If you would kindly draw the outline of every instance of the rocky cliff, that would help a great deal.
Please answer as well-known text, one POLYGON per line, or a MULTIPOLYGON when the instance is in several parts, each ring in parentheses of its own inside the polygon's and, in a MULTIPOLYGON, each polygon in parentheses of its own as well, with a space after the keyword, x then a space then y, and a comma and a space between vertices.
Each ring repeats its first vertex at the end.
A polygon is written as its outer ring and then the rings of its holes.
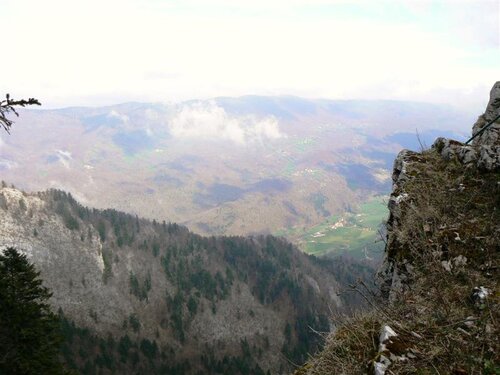
POLYGON ((500 81, 493 86, 486 112, 474 124, 472 134, 477 136, 470 145, 448 139, 438 138, 431 149, 419 153, 402 150, 394 162, 393 189, 389 202, 390 215, 387 224, 387 236, 385 260, 380 273, 380 293, 372 296, 361 285, 357 290, 372 301, 373 310, 361 317, 338 323, 336 329, 328 338, 324 349, 296 373, 301 374, 387 374, 495 374, 500 371, 499 356, 499 317, 498 271, 500 256, 500 110, 500 81))
POLYGON ((305 360, 307 353, 315 349, 320 338, 311 328, 318 331, 329 330, 329 312, 355 306, 355 300, 337 296, 340 288, 337 278, 350 269, 341 270, 331 261, 312 258, 302 253, 285 241, 269 236, 249 238, 237 237, 201 237, 176 224, 153 222, 112 210, 101 211, 80 206, 70 195, 60 191, 52 191, 29 194, 3 184, 0 190, 0 247, 14 246, 26 254, 41 272, 42 279, 53 292, 52 305, 64 318, 67 343, 64 352, 67 364, 83 373, 232 373, 255 374, 288 372, 291 361, 305 360))

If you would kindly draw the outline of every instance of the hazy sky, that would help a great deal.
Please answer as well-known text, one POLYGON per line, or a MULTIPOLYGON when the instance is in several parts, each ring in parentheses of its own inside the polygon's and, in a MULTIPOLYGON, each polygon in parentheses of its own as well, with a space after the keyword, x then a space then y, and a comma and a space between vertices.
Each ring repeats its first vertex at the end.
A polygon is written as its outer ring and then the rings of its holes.
POLYGON ((251 94, 282 94, 339 99, 365 98, 414 100, 451 103, 476 111, 484 106, 490 87, 500 76, 500 0, 448 1, 417 1, 233 0, 0 0, 0 29, 3 41, 0 93, 9 92, 16 97, 35 96, 43 102, 45 108, 74 105, 100 105, 128 101, 177 101, 186 99, 251 94))

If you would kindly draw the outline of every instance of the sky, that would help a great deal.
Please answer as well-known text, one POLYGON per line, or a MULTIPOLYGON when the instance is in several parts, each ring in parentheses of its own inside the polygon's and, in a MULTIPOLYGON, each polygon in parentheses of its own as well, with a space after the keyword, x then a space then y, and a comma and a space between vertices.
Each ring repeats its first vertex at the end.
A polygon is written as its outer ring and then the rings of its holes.
POLYGON ((9 92, 14 98, 37 97, 48 108, 71 106, 98 106, 130 101, 176 102, 191 99, 205 99, 219 96, 262 95, 295 95, 309 98, 410 100, 450 104, 468 110, 482 112, 487 101, 490 88, 500 77, 500 0, 448 1, 394 1, 261 0, 0 0, 0 31, 3 37, 3 55, 0 61, 0 94, 9 92))

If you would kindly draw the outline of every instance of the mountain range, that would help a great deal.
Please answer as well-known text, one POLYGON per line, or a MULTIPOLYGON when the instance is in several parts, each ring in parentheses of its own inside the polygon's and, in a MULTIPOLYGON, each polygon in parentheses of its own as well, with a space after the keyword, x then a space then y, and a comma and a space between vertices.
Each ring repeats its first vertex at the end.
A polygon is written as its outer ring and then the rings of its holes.
MULTIPOLYGON (((387 195, 390 190, 390 172, 395 155, 402 147, 417 149, 429 144, 438 134, 460 138, 470 119, 449 106, 413 102, 312 100, 294 97, 272 97, 247 96, 241 97, 159 104, 130 103, 98 108, 70 108, 49 110, 23 111, 10 136, 3 136, 0 151, 0 167, 3 179, 28 191, 56 188, 69 192, 83 204, 99 208, 113 208, 146 218, 181 223, 197 233, 211 235, 281 234, 308 250, 314 243, 315 226, 346 220, 345 214, 360 212, 360 205, 378 195, 387 195)), ((357 249, 374 241, 377 224, 364 229, 351 220, 353 228, 370 233, 357 249)), ((327 242, 320 246, 319 254, 334 252, 341 245, 327 242)), ((374 222, 381 222, 387 212, 378 210, 374 222)))
MULTIPOLYGON (((0 248, 15 246, 33 262, 53 294, 50 303, 60 317, 64 339, 61 354, 67 367, 83 374, 144 373, 187 374, 282 374, 309 360, 297 373, 322 373, 339 360, 342 365, 372 370, 399 361, 402 352, 390 343, 390 362, 385 361, 387 339, 377 338, 374 331, 393 332, 384 322, 397 305, 397 327, 418 322, 411 330, 424 337, 419 327, 426 322, 410 317, 417 314, 393 294, 434 292, 431 304, 444 297, 426 283, 445 279, 450 290, 459 285, 462 297, 470 288, 467 274, 458 271, 474 254, 463 257, 462 237, 475 243, 474 251, 483 251, 477 271, 482 272, 496 247, 496 226, 469 234, 466 222, 456 223, 456 217, 471 215, 470 222, 487 206, 494 217, 493 196, 485 187, 496 189, 497 175, 480 169, 490 162, 490 146, 478 145, 477 149, 444 139, 430 151, 423 151, 435 134, 462 136, 457 122, 469 120, 451 108, 419 103, 308 100, 296 98, 243 97, 160 105, 132 103, 103 108, 76 108, 24 112, 12 135, 2 142, 1 165, 4 179, 25 189, 21 190, 3 181, 0 190, 0 248), (326 254, 364 250, 364 258, 372 259, 366 249, 384 216, 380 201, 394 182, 391 196, 385 262, 389 295, 388 305, 338 325, 336 320, 366 308, 366 294, 353 292, 361 285, 372 294, 373 264, 346 257, 318 257, 305 254, 285 239, 268 234, 275 233, 295 241, 307 252, 326 254), (434 276, 418 277, 424 289, 405 289, 425 264, 418 263, 424 254, 434 276), (486 192, 489 200, 481 199, 472 203, 463 189, 486 192), (453 197, 459 205, 455 217, 445 217, 446 205, 453 197), (407 150, 399 154, 393 169, 393 153, 403 146, 423 149, 421 155, 407 150), (324 350, 310 359, 310 354, 321 348, 323 333, 331 331, 324 350), (416 245, 430 248, 426 254, 407 252, 416 245), (53 189, 30 193, 25 191, 49 187, 53 189), (470 163, 467 174, 462 174, 463 164, 470 163), (373 359, 375 342, 380 344, 373 359), (482 248, 477 241, 486 238, 482 248)), ((417 348, 414 338, 406 351, 419 360, 423 349, 432 352, 432 347, 417 348)), ((432 309, 431 319, 442 319, 447 305, 432 309)), ((479 278, 489 292, 493 287, 487 271, 479 278)), ((466 304, 467 314, 479 314, 483 306, 466 304)), ((463 302, 450 298, 450 304, 457 305, 463 302)), ((420 303, 420 295, 409 295, 420 303)))

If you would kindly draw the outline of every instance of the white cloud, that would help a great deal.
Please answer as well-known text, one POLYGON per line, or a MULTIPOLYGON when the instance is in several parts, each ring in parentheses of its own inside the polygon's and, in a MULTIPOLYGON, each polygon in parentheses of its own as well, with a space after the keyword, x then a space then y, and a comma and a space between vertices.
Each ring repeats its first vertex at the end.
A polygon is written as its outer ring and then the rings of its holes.
POLYGON ((279 130, 278 122, 276 118, 272 117, 267 117, 259 119, 253 116, 242 116, 238 117, 229 115, 224 109, 211 101, 208 102, 198 102, 191 104, 182 106, 170 121, 170 131, 173 137, 210 140, 225 140, 240 144, 245 144, 249 142, 262 142, 283 137, 283 135, 279 130))
POLYGON ((121 114, 115 110, 111 110, 107 116, 107 117, 112 118, 116 118, 120 120, 124 123, 126 123, 129 121, 129 117, 127 115, 123 114, 121 114))
POLYGON ((263 119, 256 122, 251 130, 250 135, 257 139, 262 140, 266 138, 269 139, 277 139, 285 136, 279 131, 279 127, 277 119, 273 117, 267 117, 263 119))

